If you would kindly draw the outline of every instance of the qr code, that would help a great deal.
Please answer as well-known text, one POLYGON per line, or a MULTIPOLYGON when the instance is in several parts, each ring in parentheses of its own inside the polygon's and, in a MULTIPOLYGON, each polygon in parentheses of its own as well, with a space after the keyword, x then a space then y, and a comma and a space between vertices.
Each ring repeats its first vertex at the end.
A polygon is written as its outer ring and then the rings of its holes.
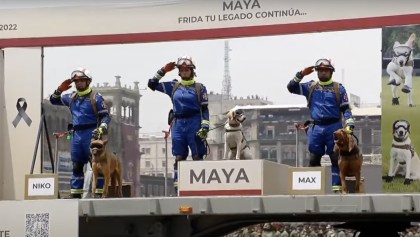
POLYGON ((26 214, 26 221, 25 230, 26 228, 25 235, 27 237, 49 237, 49 217, 50 217, 49 213, 38 213, 36 214, 26 214))

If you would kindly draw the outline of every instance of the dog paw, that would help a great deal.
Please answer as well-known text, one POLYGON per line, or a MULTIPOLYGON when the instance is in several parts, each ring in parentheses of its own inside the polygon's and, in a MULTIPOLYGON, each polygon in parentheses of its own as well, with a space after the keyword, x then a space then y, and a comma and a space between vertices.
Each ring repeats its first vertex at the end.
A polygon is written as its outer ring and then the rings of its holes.
POLYGON ((405 179, 404 181, 404 185, 410 185, 411 184, 411 180, 409 179, 405 179))
POLYGON ((387 182, 392 182, 394 177, 392 176, 383 176, 383 179, 387 182))

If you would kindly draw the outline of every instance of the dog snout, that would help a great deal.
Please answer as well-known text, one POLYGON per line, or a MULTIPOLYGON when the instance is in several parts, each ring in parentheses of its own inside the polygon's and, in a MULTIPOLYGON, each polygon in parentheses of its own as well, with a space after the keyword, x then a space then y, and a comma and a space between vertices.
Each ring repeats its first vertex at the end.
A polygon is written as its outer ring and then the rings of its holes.
POLYGON ((95 149, 93 148, 98 149, 102 149, 104 146, 102 144, 92 143, 90 146, 90 148, 95 149))
POLYGON ((404 61, 400 60, 399 63, 400 66, 402 67, 404 65, 404 61))
POLYGON ((404 134, 404 131, 398 131, 398 135, 401 136, 405 135, 404 134))
POLYGON ((92 148, 91 151, 91 153, 95 155, 96 154, 98 153, 98 149, 96 148, 92 148))
POLYGON ((241 113, 238 117, 238 121, 241 123, 242 123, 246 120, 246 116, 242 114, 241 113))

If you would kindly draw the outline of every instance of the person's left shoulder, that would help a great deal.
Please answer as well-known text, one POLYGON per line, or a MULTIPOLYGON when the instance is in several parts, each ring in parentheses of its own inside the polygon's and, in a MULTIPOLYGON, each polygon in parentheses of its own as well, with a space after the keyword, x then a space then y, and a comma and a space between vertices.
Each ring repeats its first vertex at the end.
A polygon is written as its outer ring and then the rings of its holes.
POLYGON ((206 87, 203 83, 199 82, 196 82, 196 84, 199 84, 201 89, 201 91, 206 91, 206 87))
POLYGON ((201 96, 203 101, 208 101, 208 95, 207 90, 204 84, 197 82, 196 83, 200 85, 200 90, 201 96))
POLYGON ((94 91, 92 92, 96 99, 101 98, 103 98, 102 94, 99 92, 94 91))
POLYGON ((339 82, 335 82, 338 83, 339 88, 342 92, 344 90, 345 92, 346 90, 345 86, 341 83, 339 82))
POLYGON ((197 81, 194 83, 199 84, 203 87, 206 86, 201 82, 197 82, 197 81))

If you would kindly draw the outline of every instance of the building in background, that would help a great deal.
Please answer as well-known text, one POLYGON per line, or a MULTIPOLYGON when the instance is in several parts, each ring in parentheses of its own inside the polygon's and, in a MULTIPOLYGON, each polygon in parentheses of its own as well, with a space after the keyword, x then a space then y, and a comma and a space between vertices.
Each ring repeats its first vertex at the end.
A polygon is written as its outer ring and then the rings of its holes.
MULTIPOLYGON (((310 120, 309 113, 309 109, 304 105, 299 106, 293 105, 263 105, 259 106, 236 106, 244 111, 247 118, 243 125, 243 131, 254 158, 255 159, 264 159, 293 166, 308 166, 309 156, 307 149, 307 138, 304 130, 297 130, 295 125, 310 120)), ((359 145, 364 157, 365 162, 381 163, 381 107, 353 107, 352 112, 356 122, 355 126, 354 135, 359 139, 359 145)), ((224 141, 212 143, 210 146, 211 150, 217 153, 217 157, 223 157, 223 153, 224 141)), ((213 131, 223 136, 224 132, 224 128, 220 128, 213 131)), ((225 117, 218 122, 224 123, 225 117)))
POLYGON ((173 170, 174 158, 172 155, 172 141, 171 137, 168 137, 167 142, 167 147, 166 147, 163 133, 159 134, 140 134, 139 141, 142 157, 140 167, 140 174, 145 175, 164 177, 164 175, 166 164, 166 151, 168 148, 168 177, 172 178, 173 174, 173 170))

